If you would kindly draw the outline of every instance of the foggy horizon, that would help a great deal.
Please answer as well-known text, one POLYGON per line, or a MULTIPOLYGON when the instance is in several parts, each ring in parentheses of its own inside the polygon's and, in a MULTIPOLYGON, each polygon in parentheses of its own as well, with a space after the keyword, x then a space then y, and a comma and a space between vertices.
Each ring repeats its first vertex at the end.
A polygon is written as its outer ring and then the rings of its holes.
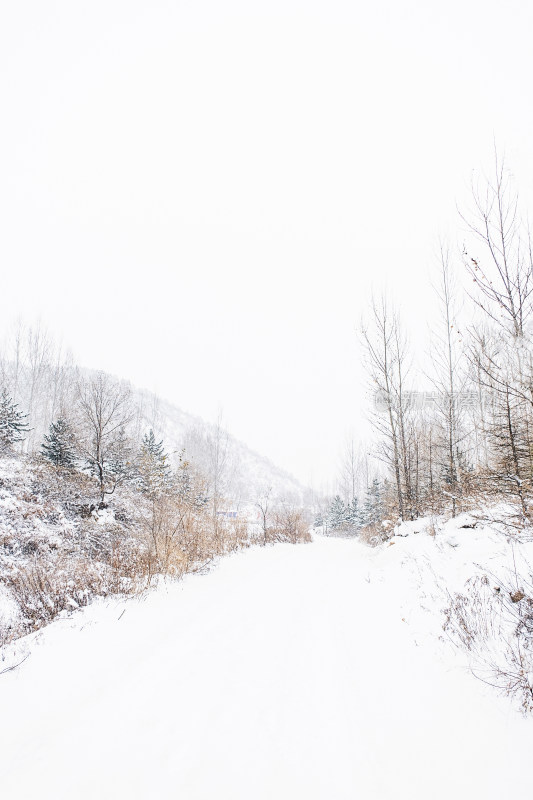
POLYGON ((472 172, 491 172, 494 143, 505 156, 526 205, 533 192, 528 135, 532 122, 528 75, 531 9, 515 3, 504 16, 498 3, 454 3, 430 10, 418 2, 375 7, 341 2, 308 5, 295 1, 267 6, 241 4, 93 3, 90 8, 68 3, 11 5, 1 34, 2 104, 9 124, 1 130, 3 236, 0 251, 5 272, 0 333, 3 337, 18 317, 32 324, 38 319, 70 347, 81 364, 115 374, 157 394, 189 412, 212 422, 222 410, 228 431, 307 484, 334 485, 342 443, 351 432, 364 438, 367 378, 361 364, 356 334, 372 293, 386 289, 398 305, 415 346, 421 349, 434 301, 430 284, 437 242, 444 235, 459 251, 463 233, 456 206, 467 203, 472 172))

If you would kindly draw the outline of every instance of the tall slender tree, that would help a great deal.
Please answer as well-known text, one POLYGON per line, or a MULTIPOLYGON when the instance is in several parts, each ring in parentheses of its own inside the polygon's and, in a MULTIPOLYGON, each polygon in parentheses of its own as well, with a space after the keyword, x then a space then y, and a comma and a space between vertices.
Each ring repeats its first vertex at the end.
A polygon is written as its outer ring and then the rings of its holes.
POLYGON ((379 406, 373 418, 374 427, 381 435, 379 456, 390 468, 394 476, 398 512, 401 519, 414 519, 418 514, 416 490, 416 470, 417 450, 412 421, 412 404, 406 385, 408 370, 408 356, 407 343, 396 312, 391 311, 386 299, 382 297, 379 303, 373 301, 370 322, 363 327, 362 335, 366 352, 367 366, 379 406))
POLYGON ((78 446, 89 469, 97 479, 101 503, 106 496, 113 493, 118 485, 124 478, 124 472, 116 469, 121 442, 126 444, 125 430, 132 418, 131 395, 129 387, 115 380, 101 372, 87 378, 79 377, 77 384, 78 435, 78 446))

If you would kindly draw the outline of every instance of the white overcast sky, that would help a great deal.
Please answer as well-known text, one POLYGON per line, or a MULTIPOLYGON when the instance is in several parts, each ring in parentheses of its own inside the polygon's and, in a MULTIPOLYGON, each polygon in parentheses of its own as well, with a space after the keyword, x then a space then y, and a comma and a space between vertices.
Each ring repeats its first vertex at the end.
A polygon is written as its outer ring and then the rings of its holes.
POLYGON ((459 231, 455 208, 475 168, 489 167, 494 137, 503 149, 525 195, 533 196, 532 140, 533 4, 528 2, 395 1, 376 3, 300 0, 192 1, 130 0, 3 0, 0 21, 0 334, 17 317, 40 319, 70 345, 81 364, 117 373, 210 420, 222 409, 227 426, 237 436, 304 480, 320 484, 333 476, 345 432, 363 425, 364 385, 355 332, 372 290, 386 285, 408 319, 415 341, 423 337, 431 303, 428 281, 435 244, 440 234, 459 231))

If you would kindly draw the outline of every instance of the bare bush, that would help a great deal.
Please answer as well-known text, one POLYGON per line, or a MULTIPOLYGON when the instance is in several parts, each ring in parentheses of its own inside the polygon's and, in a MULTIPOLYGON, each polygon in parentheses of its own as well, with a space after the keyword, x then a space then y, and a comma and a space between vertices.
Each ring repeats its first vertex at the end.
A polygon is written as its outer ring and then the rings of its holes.
POLYGON ((267 542, 287 542, 291 543, 310 542, 311 538, 309 527, 309 523, 304 512, 298 509, 288 508, 276 510, 273 515, 273 524, 267 531, 266 536, 267 542))
POLYGON ((248 547, 252 542, 248 525, 243 519, 227 519, 222 527, 222 544, 223 552, 228 553, 248 547))
POLYGON ((365 526, 360 529, 359 536, 360 541, 372 547, 375 547, 391 538, 392 533, 390 529, 386 527, 385 528, 381 522, 377 522, 365 526))
POLYGON ((33 565, 16 570, 6 581, 6 585, 20 609, 22 618, 20 634, 36 630, 49 622, 64 610, 70 611, 86 605, 95 595, 107 594, 105 577, 100 571, 85 561, 66 560, 55 565, 52 570, 49 564, 36 561, 33 565))
POLYGON ((248 546, 251 542, 248 524, 242 519, 230 519, 218 518, 215 526, 211 510, 204 506, 200 506, 178 495, 168 495, 153 498, 149 511, 144 520, 143 529, 147 544, 143 560, 143 566, 148 585, 155 575, 172 575, 178 577, 205 567, 216 557, 248 546))
POLYGON ((468 652, 472 659, 472 670, 477 677, 518 701, 524 713, 533 712, 533 576, 521 581, 515 572, 514 579, 499 580, 493 576, 482 575, 471 578, 466 585, 464 593, 449 594, 449 604, 445 611, 444 629, 455 646, 468 652))

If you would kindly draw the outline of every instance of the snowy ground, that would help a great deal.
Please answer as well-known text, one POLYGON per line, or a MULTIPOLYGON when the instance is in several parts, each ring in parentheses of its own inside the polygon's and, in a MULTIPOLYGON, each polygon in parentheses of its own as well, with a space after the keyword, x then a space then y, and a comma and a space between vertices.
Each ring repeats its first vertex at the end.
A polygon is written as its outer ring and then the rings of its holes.
POLYGON ((510 703, 470 675, 465 660, 439 639, 443 601, 435 574, 460 587, 482 552, 493 566, 506 558, 504 541, 482 530, 451 530, 432 538, 423 533, 393 540, 394 545, 371 549, 355 541, 318 538, 310 545, 257 548, 224 559, 214 571, 161 589, 142 600, 100 602, 18 643, 18 654, 32 653, 17 670, 0 675, 0 795, 6 798, 161 798, 249 800, 310 798, 380 800, 430 798, 529 800, 532 796, 533 720, 522 717, 510 703))

